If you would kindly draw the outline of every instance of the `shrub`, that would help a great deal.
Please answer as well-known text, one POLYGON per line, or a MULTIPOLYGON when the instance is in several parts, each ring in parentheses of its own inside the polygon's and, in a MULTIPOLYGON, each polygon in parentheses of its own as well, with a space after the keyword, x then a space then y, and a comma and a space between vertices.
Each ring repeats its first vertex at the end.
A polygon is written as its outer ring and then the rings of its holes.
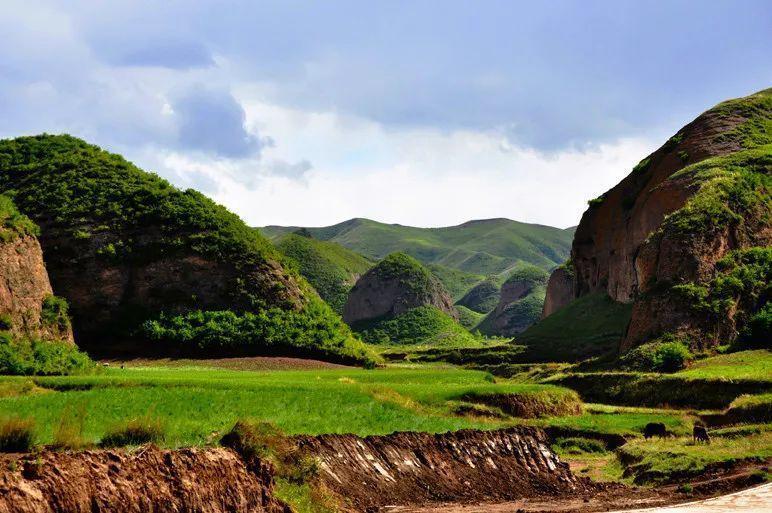
POLYGON ((80 351, 73 345, 68 342, 21 339, 16 339, 8 332, 0 334, 0 375, 65 375, 88 372, 94 368, 94 364, 86 354, 80 351))
POLYGON ((756 313, 751 317, 743 329, 740 337, 739 342, 742 347, 755 348, 772 348, 772 304, 767 303, 756 313))
POLYGON ((280 308, 268 308, 255 313, 247 312, 238 313, 230 310, 218 311, 195 311, 182 315, 161 315, 158 319, 145 321, 140 333, 151 340, 165 345, 167 350, 172 349, 185 354, 258 355, 291 354, 297 356, 315 357, 334 361, 372 366, 379 359, 368 346, 353 337, 347 326, 318 298, 302 311, 285 310, 280 308))
POLYGON ((370 344, 421 344, 441 346, 471 346, 478 345, 479 341, 449 315, 433 306, 421 306, 402 313, 393 318, 386 318, 362 321, 355 324, 354 328, 360 331, 361 338, 370 344))
POLYGON ((65 331, 69 329, 70 325, 70 319, 68 314, 69 306, 65 298, 52 295, 48 295, 43 300, 41 314, 42 322, 49 326, 55 326, 61 331, 65 331))
POLYGON ((248 462, 254 458, 263 459, 271 461, 275 468, 275 474, 277 478, 284 479, 294 484, 302 484, 310 482, 318 475, 319 467, 315 458, 303 453, 296 443, 277 427, 269 422, 238 420, 230 432, 221 439, 221 445, 231 448, 237 452, 248 462))
POLYGON ((121 426, 117 426, 106 433, 100 442, 100 446, 108 448, 132 445, 141 445, 149 443, 156 443, 162 441, 164 437, 164 429, 161 420, 146 416, 136 419, 130 420, 121 426))
POLYGON ((0 452, 29 452, 33 445, 34 441, 34 432, 35 424, 33 419, 23 419, 16 416, 0 420, 0 452))
POLYGON ((600 441, 592 439, 577 437, 570 437, 568 438, 557 438, 554 445, 560 449, 570 454, 595 453, 606 453, 606 446, 600 441))
POLYGON ((641 345, 631 350, 621 358, 621 364, 625 369, 648 372, 675 372, 684 368, 693 357, 687 346, 683 342, 666 336, 662 342, 658 341, 641 345))
POLYGON ((9 314, 5 313, 7 314, 0 314, 0 331, 4 331, 12 329, 13 321, 12 322, 12 318, 9 314))

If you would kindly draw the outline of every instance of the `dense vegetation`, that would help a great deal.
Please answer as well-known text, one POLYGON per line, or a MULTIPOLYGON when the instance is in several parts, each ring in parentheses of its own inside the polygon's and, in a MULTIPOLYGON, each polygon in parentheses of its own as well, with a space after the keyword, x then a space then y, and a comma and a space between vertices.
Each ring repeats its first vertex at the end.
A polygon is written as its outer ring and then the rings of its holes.
POLYGON ((459 346, 463 347, 479 345, 480 341, 446 313, 432 306, 421 306, 407 311, 392 318, 380 319, 359 323, 356 327, 364 341, 374 344, 422 345, 433 346, 459 346))
MULTIPOLYGON (((20 210, 41 225, 41 238, 49 274, 58 285, 57 292, 69 300, 80 342, 91 351, 98 351, 130 341, 138 351, 136 335, 146 321, 155 319, 165 327, 177 315, 182 319, 202 308, 217 313, 232 310, 237 318, 245 318, 246 312, 258 318, 277 315, 267 323, 276 326, 293 325, 293 335, 303 325, 319 338, 303 337, 302 347, 320 346, 318 353, 334 359, 336 349, 344 361, 363 352, 348 330, 326 304, 321 303, 304 280, 294 271, 282 265, 284 257, 261 235, 223 207, 194 190, 181 191, 156 175, 144 172, 121 157, 73 137, 44 135, 0 141, 0 190, 12 196, 20 210), (70 276, 71 287, 90 279, 94 294, 102 292, 102 280, 148 268, 149 295, 154 304, 123 297, 107 297, 97 301, 70 294, 69 283, 60 276, 70 276), (153 269, 155 262, 200 262, 202 257, 208 264, 199 265, 201 276, 183 283, 177 277, 164 275, 164 263, 153 269), (72 269, 83 269, 83 276, 72 276, 72 269), (328 341, 332 328, 340 330, 328 341)), ((226 327, 233 340, 244 341, 244 347, 234 348, 239 355, 249 350, 261 354, 270 349, 259 347, 264 342, 273 350, 280 347, 290 350, 297 346, 289 338, 279 342, 280 334, 267 340, 251 339, 245 333, 238 336, 229 331, 234 325, 226 327)), ((109 294, 115 283, 107 283, 103 294, 109 294)), ((243 328, 253 324, 242 322, 234 324, 243 328)))
MULTIPOLYGON (((315 238, 334 241, 370 258, 380 259, 393 252, 402 251, 416 258, 424 264, 436 264, 482 276, 501 273, 521 262, 528 262, 547 270, 564 261, 568 257, 574 229, 563 230, 545 226, 521 223, 505 219, 471 221, 458 226, 439 228, 420 228, 381 223, 365 219, 353 219, 330 227, 307 229, 315 238)), ((286 233, 295 231, 297 227, 272 227, 261 229, 271 238, 276 238, 286 233)))
POLYGON ((295 262, 300 273, 304 276, 320 295, 336 312, 341 313, 347 297, 348 292, 358 277, 365 273, 373 264, 370 260, 336 243, 318 240, 293 232, 277 241, 276 246, 285 255, 295 262))
POLYGON ((85 353, 81 352, 72 344, 60 341, 49 341, 14 337, 8 332, 0 332, 0 375, 63 375, 83 373, 94 369, 94 364, 85 353))
POLYGON ((339 317, 324 314, 325 305, 315 301, 303 312, 273 308, 261 310, 255 313, 250 312, 236 313, 232 311, 193 311, 186 314, 173 316, 163 315, 157 319, 146 321, 142 327, 142 334, 151 340, 166 347, 163 353, 209 355, 281 355, 290 354, 295 356, 317 358, 352 364, 360 363, 370 366, 378 360, 373 352, 359 341, 354 340, 339 317), (315 308, 323 311, 318 315, 314 315, 315 308))
POLYGON ((9 242, 19 236, 30 235, 39 235, 39 228, 28 217, 20 213, 16 207, 12 199, 5 195, 0 195, 0 241, 5 242, 9 242))
POLYGON ((501 284, 492 278, 487 278, 468 291, 457 303, 457 305, 463 306, 481 314, 485 314, 493 310, 497 305, 499 301, 501 284))
POLYGON ((397 252, 388 255, 375 266, 371 270, 372 273, 383 281, 392 280, 398 280, 405 289, 411 293, 421 295, 434 290, 443 289, 442 285, 436 277, 424 266, 414 258, 404 253, 397 252))

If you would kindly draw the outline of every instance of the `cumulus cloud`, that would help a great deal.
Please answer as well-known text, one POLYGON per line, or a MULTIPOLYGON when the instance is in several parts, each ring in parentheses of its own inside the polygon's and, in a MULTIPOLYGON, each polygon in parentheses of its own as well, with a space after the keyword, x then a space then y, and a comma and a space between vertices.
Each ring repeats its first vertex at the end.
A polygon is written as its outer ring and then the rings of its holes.
POLYGON ((208 89, 201 86, 196 86, 173 98, 171 106, 178 125, 178 142, 184 148, 194 151, 209 151, 224 157, 239 158, 250 156, 258 156, 263 148, 274 144, 271 139, 247 132, 245 128, 245 114, 242 105, 228 92, 208 89))

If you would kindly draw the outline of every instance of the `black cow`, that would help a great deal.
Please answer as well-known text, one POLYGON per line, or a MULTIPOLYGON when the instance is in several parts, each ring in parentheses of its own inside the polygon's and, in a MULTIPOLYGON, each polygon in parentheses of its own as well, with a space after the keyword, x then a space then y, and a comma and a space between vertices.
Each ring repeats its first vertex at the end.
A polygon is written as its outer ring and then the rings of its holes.
POLYGON ((700 442, 705 442, 709 445, 711 440, 706 428, 700 425, 695 425, 693 428, 693 438, 695 443, 700 442))
POLYGON ((651 438, 655 436, 662 438, 666 437, 668 434, 666 427, 663 423, 648 423, 644 429, 644 437, 647 439, 651 438))

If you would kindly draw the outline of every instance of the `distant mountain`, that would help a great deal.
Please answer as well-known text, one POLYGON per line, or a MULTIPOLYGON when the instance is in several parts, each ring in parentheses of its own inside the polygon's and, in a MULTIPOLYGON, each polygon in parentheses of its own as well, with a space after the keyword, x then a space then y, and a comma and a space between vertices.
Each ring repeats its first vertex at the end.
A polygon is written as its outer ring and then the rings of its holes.
MULTIPOLYGON (((333 241, 370 258, 380 259, 393 252, 399 251, 410 255, 425 264, 434 264, 476 275, 486 276, 505 272, 520 263, 530 263, 548 271, 568 259, 574 228, 562 229, 541 225, 523 223, 502 218, 470 221, 457 226, 438 228, 422 228, 383 223, 361 218, 355 218, 332 226, 305 229, 316 239, 333 241)), ((275 240, 301 227, 268 226, 260 229, 269 239, 275 240)))
POLYGON ((299 272, 311 283, 320 295, 334 310, 340 314, 347 299, 349 290, 360 277, 376 263, 363 256, 338 244, 328 241, 317 240, 305 235, 301 231, 283 236, 276 243, 277 249, 297 264, 299 272))

